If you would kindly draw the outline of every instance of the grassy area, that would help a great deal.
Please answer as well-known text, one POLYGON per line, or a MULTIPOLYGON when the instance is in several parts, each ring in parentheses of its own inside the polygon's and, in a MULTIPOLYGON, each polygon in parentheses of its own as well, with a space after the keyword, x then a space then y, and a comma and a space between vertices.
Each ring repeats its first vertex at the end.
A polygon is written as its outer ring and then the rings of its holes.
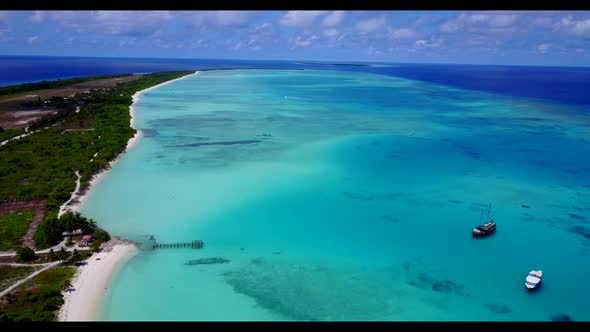
POLYGON ((82 175, 81 186, 85 187, 94 174, 109 167, 109 163, 125 150, 128 141, 136 132, 130 126, 129 106, 132 102, 132 95, 136 92, 161 83, 193 73, 193 71, 178 71, 176 72, 163 72, 144 75, 132 81, 120 84, 109 92, 97 91, 90 94, 76 95, 76 99, 83 103, 79 113, 71 114, 67 117, 79 121, 91 120, 94 131, 64 131, 60 128, 50 128, 0 147, 0 199, 28 199, 42 197, 47 198, 48 215, 36 232, 34 239, 38 249, 47 248, 59 242, 55 237, 47 236, 48 230, 58 224, 47 222, 55 219, 60 205, 67 201, 75 187, 76 180, 75 169, 82 175), (95 153, 98 155, 89 163, 95 153))
POLYGON ((23 133, 24 132, 23 130, 11 129, 6 129, 0 128, 0 142, 11 138, 19 135, 23 133))
POLYGON ((30 266, 0 266, 0 292, 6 289, 18 281, 34 272, 37 268, 30 266))
POLYGON ((4 251, 17 248, 21 243, 21 239, 25 234, 33 218, 33 213, 28 211, 13 213, 0 216, 0 251, 4 251))
POLYGON ((23 284, 14 291, 0 303, 0 322, 13 321, 51 321, 55 320, 57 311, 64 301, 63 296, 61 292, 64 288, 65 284, 71 280, 76 272, 75 268, 67 266, 59 266, 43 272, 23 284))

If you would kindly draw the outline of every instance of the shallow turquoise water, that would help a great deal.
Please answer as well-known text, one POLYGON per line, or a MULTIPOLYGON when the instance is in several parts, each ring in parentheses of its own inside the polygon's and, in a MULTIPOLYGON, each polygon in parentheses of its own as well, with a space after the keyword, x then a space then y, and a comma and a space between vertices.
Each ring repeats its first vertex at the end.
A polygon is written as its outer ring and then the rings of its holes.
POLYGON ((178 249, 144 250, 116 275, 103 299, 102 320, 548 320, 563 313, 575 320, 590 320, 590 286, 586 281, 590 271, 588 249, 590 242, 590 119, 580 109, 530 100, 516 99, 366 73, 322 71, 235 70, 202 72, 143 94, 137 109, 137 125, 146 135, 91 192, 82 212, 116 235, 146 243, 144 235, 153 234, 159 242, 181 242, 203 239, 205 250, 178 249), (474 240, 469 234, 489 202, 499 230, 489 238, 474 240), (544 285, 536 294, 526 293, 523 282, 529 269, 545 270, 544 285), (208 257, 226 257, 230 264, 186 266, 184 261, 208 257))

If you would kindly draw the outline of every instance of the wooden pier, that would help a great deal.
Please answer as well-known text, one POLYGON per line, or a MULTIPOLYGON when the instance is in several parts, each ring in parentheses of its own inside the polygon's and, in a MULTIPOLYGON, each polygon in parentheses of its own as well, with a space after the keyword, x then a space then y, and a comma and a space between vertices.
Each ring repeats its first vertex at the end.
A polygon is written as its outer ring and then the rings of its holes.
POLYGON ((175 243, 164 243, 160 244, 154 242, 152 246, 153 249, 160 248, 185 248, 200 249, 204 247, 204 244, 202 240, 195 240, 191 242, 175 243))

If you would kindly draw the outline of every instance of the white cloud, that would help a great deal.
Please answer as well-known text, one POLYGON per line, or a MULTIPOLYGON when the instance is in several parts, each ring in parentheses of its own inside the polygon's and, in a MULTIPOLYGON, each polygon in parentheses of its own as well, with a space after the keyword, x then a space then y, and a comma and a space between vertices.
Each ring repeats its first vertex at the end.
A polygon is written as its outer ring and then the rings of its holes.
POLYGON ((315 19, 323 13, 323 11, 289 11, 280 18, 280 24, 284 26, 297 27, 307 27, 314 23, 315 19))
POLYGON ((552 45, 548 43, 542 43, 537 46, 537 51, 540 53, 546 53, 552 45))
POLYGON ((311 46, 315 40, 319 38, 315 35, 313 35, 311 36, 306 38, 299 36, 297 36, 293 42, 293 47, 291 48, 302 48, 311 46))
POLYGON ((590 36, 590 17, 583 19, 575 20, 571 15, 569 16, 563 17, 557 25, 557 29, 565 31, 570 34, 578 36, 590 36))
POLYGON ((322 20, 322 25, 326 27, 331 27, 338 26, 343 20, 345 15, 345 11, 334 11, 324 17, 323 22, 322 20))
POLYGON ((516 21, 518 17, 516 15, 498 14, 496 15, 492 15, 489 21, 489 25, 493 27, 508 27, 513 25, 516 21))
POLYGON ((391 38, 396 39, 409 39, 414 38, 418 35, 417 34, 413 29, 405 28, 401 28, 399 29, 395 29, 391 31, 390 36, 391 38))
POLYGON ((439 26, 439 30, 444 33, 451 33, 460 30, 468 30, 474 28, 508 28, 513 26, 517 21, 519 17, 514 14, 503 14, 493 13, 495 14, 487 13, 486 14, 480 13, 470 14, 462 13, 461 14, 445 22, 439 26))
POLYGON ((250 19, 255 13, 248 11, 215 11, 214 16, 213 23, 217 26, 224 27, 228 26, 239 27, 248 25, 250 19))
POLYGON ((333 37, 337 35, 339 33, 337 29, 327 29, 323 31, 323 35, 325 35, 327 37, 333 37))
POLYGON ((440 40, 433 40, 429 41, 422 39, 415 41, 415 46, 418 48, 424 49, 425 48, 435 48, 441 45, 442 41, 440 40))
POLYGON ((61 26, 80 33, 89 31, 91 32, 106 33, 116 35, 148 36, 176 18, 174 13, 167 11, 52 11, 45 14, 45 19, 57 22, 61 26))
POLYGON ((39 23, 43 22, 44 18, 41 11, 35 11, 33 15, 29 17, 30 22, 39 23))
POLYGON ((369 33, 377 31, 385 28, 386 26, 386 22, 385 17, 381 16, 381 17, 367 19, 360 22, 355 25, 356 29, 363 33, 369 33))
POLYGON ((37 43, 39 41, 39 37, 37 36, 32 36, 28 38, 28 43, 31 44, 37 43))

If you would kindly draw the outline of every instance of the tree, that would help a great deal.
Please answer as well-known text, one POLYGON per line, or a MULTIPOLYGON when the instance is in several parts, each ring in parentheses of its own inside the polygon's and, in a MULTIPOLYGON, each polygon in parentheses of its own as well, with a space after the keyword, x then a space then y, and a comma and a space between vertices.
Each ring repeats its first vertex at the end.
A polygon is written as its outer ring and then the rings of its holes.
POLYGON ((35 260, 37 257, 32 249, 27 247, 22 247, 17 249, 17 257, 18 255, 20 261, 25 262, 35 260))
POLYGON ((71 255, 71 253, 67 251, 66 251, 64 247, 61 247, 61 250, 57 253, 58 255, 58 259, 63 262, 65 262, 69 260, 71 255))
POLYGON ((78 250, 76 249, 74 249, 73 254, 69 257, 69 261, 70 263, 74 263, 78 262, 82 260, 82 256, 78 250))
POLYGON ((49 253, 48 257, 50 261, 54 261, 57 260, 57 256, 53 249, 54 248, 51 248, 49 253))
POLYGON ((91 246, 91 250, 96 253, 100 252, 101 250, 100 246, 101 248, 102 241, 99 239, 95 239, 91 246))

